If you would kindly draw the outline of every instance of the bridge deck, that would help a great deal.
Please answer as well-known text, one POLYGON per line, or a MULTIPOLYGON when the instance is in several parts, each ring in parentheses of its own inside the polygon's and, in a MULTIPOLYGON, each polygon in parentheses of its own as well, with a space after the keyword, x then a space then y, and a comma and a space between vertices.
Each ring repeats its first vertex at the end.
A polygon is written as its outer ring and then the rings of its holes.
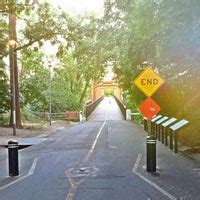
POLYGON ((104 97, 104 98, 91 115, 89 116, 88 121, 94 121, 111 120, 124 120, 123 116, 118 105, 113 97, 104 97))

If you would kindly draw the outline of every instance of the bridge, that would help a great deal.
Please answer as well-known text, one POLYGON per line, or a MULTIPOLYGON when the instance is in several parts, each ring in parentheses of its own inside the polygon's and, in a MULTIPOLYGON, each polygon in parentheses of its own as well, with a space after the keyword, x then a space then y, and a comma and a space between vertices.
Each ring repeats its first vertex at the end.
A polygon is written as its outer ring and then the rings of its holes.
POLYGON ((119 120, 126 119, 126 109, 124 104, 123 95, 122 89, 120 88, 118 83, 114 80, 110 81, 106 81, 99 83, 94 83, 93 85, 91 99, 86 105, 85 110, 86 119, 89 120, 102 120, 106 118, 112 120, 119 120))
POLYGON ((103 97, 102 100, 96 108, 91 114, 88 118, 88 121, 104 121, 105 119, 108 120, 124 120, 124 117, 114 97, 103 97))
POLYGON ((113 80, 109 81, 103 81, 99 83, 93 83, 91 98, 93 102, 97 100, 103 96, 106 95, 112 95, 116 97, 121 102, 123 101, 123 97, 122 93, 123 94, 122 90, 119 86, 119 85, 116 80, 113 80))

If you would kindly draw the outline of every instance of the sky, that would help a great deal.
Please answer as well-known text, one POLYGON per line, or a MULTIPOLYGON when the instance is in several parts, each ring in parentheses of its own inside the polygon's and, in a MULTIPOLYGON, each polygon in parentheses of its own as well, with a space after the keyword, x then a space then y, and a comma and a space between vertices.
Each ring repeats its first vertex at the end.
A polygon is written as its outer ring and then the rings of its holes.
POLYGON ((94 12, 98 14, 101 14, 103 11, 103 6, 104 0, 46 0, 46 2, 48 2, 54 5, 55 6, 60 6, 64 11, 65 9, 72 14, 81 14, 87 12, 94 12))

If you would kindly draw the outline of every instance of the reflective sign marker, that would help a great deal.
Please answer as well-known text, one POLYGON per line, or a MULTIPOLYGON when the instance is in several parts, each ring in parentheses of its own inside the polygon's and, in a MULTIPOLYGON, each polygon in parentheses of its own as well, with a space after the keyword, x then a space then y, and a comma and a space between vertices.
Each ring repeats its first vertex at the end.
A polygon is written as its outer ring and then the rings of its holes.
POLYGON ((165 81, 161 78, 159 76, 157 73, 155 73, 151 67, 148 67, 134 80, 134 84, 147 96, 152 96, 160 87, 164 82, 165 81))
POLYGON ((160 111, 160 108, 154 100, 149 97, 139 106, 139 108, 140 110, 144 117, 145 117, 149 120, 151 120, 153 117, 154 116, 160 111))

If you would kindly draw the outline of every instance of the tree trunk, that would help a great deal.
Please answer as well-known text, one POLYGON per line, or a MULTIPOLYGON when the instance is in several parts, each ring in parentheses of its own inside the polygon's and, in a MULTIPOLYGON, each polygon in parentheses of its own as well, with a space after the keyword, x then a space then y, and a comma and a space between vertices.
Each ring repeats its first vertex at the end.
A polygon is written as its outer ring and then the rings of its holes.
MULTIPOLYGON (((16 114, 16 126, 17 128, 21 128, 22 127, 21 120, 20 109, 19 96, 19 92, 18 73, 17 57, 17 53, 16 51, 11 49, 11 46, 9 52, 10 70, 10 77, 11 93, 13 94, 12 88, 13 82, 13 74, 12 70, 14 66, 14 72, 15 90, 15 96, 16 114)), ((16 30, 16 9, 15 4, 16 6, 16 0, 12 0, 11 2, 13 3, 9 13, 9 40, 13 40, 17 41, 16 30)), ((12 111, 13 109, 11 105, 10 125, 11 126, 12 126, 13 118, 13 113, 12 111)), ((12 100, 13 102, 13 97, 12 100)), ((12 105, 14 104, 10 104, 12 105)))
POLYGON ((86 92, 89 85, 89 82, 91 81, 86 81, 86 83, 83 91, 79 101, 81 103, 82 102, 84 97, 85 97, 86 92))

